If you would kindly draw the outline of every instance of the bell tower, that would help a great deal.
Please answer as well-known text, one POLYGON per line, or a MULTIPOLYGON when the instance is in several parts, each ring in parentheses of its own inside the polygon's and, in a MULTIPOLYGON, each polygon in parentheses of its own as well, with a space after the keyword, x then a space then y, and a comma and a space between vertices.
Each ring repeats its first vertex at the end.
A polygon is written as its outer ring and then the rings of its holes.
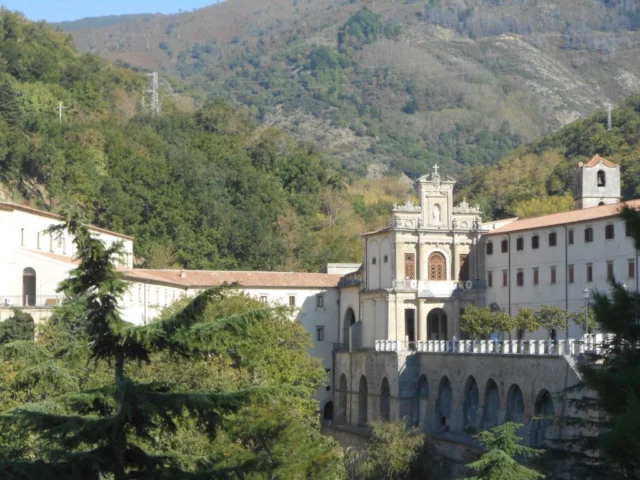
POLYGON ((596 154, 588 163, 579 162, 575 172, 575 187, 574 196, 576 209, 581 209, 595 207, 601 205, 615 204, 620 202, 621 193, 620 178, 620 166, 596 154))
POLYGON ((418 191, 422 213, 421 223, 426 227, 433 228, 451 228, 452 223, 453 205, 453 187, 456 182, 454 179, 448 176, 441 176, 439 172, 439 167, 436 163, 433 167, 433 173, 422 176, 418 180, 418 191))

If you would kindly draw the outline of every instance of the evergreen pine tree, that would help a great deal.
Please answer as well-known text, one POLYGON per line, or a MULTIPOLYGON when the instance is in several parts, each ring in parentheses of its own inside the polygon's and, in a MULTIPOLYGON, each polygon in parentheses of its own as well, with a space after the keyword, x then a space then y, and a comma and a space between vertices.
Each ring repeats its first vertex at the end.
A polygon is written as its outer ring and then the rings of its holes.
POLYGON ((35 323, 31 315, 16 308, 13 311, 13 315, 0 324, 0 344, 20 340, 30 341, 34 339, 35 331, 35 323))
POLYGON ((0 419, 7 426, 19 425, 25 432, 32 432, 42 441, 43 449, 37 462, 17 462, 5 456, 0 463, 0 477, 11 479, 97 479, 111 478, 118 480, 137 478, 210 478, 223 476, 228 472, 215 470, 191 472, 181 471, 182 459, 174 451, 158 455, 150 455, 139 445, 155 441, 152 434, 159 427, 170 431, 176 428, 175 419, 186 412, 202 424, 213 438, 222 413, 233 411, 260 394, 267 396, 266 389, 253 389, 237 392, 205 392, 175 391, 169 384, 139 384, 126 377, 127 363, 132 362, 149 362, 152 351, 170 351, 187 357, 199 351, 215 351, 217 337, 226 331, 240 329, 270 315, 269 310, 258 310, 198 325, 198 318, 211 300, 219 295, 222 289, 211 289, 201 293, 190 303, 171 317, 140 328, 126 322, 120 316, 118 304, 127 287, 116 267, 115 260, 121 253, 121 245, 117 244, 107 247, 98 239, 91 236, 89 230, 75 218, 51 230, 58 233, 65 228, 73 235, 80 264, 60 286, 67 296, 84 302, 86 334, 91 358, 96 362, 109 362, 114 382, 101 388, 60 396, 57 400, 25 405, 4 415, 0 419))
POLYGON ((5 79, 0 81, 0 118, 4 119, 8 125, 14 126, 21 120, 21 112, 19 102, 18 95, 9 80, 5 79))
POLYGON ((477 461, 466 466, 478 472, 477 476, 469 478, 468 480, 534 480, 546 478, 543 474, 519 464, 514 456, 529 457, 535 457, 541 455, 543 451, 524 446, 518 443, 522 438, 517 436, 516 431, 524 425, 509 422, 482 432, 475 437, 482 443, 486 450, 483 456, 477 461))

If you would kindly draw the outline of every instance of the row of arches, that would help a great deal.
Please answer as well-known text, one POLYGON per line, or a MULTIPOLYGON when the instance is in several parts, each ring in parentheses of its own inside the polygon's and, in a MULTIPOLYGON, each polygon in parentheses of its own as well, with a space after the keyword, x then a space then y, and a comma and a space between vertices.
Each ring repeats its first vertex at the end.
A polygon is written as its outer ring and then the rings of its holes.
MULTIPOLYGON (((497 383, 491 377, 485 385, 483 402, 481 403, 479 386, 473 376, 469 376, 464 387, 461 417, 462 432, 471 433, 492 428, 498 425, 503 421, 527 424, 525 413, 525 403, 522 391, 517 384, 512 384, 507 393, 504 418, 501 418, 502 407, 497 383)), ((555 413, 552 396, 545 388, 538 393, 534 406, 533 419, 527 423, 529 443, 534 446, 543 446, 552 426, 555 413)), ((452 423, 453 409, 453 391, 449 378, 445 375, 440 380, 433 412, 433 431, 448 431, 452 423)), ((414 419, 416 426, 422 422, 425 429, 428 421, 421 410, 427 408, 427 403, 430 399, 429 384, 425 375, 421 375, 418 380, 416 393, 417 407, 414 419)), ((363 374, 359 380, 357 408, 357 426, 366 426, 369 420, 369 386, 366 378, 363 374)), ((379 392, 379 418, 388 422, 391 418, 391 388, 388 380, 385 376, 381 382, 379 392)), ((348 384, 346 375, 342 374, 339 381, 336 422, 347 423, 348 397, 348 384)))

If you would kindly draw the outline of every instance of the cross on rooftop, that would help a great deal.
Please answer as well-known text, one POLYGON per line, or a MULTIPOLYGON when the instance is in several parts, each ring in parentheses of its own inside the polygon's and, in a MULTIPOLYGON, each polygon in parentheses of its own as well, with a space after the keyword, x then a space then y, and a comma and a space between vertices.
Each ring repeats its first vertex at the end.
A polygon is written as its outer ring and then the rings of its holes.
POLYGON ((434 175, 438 175, 438 170, 439 168, 437 162, 433 167, 434 171, 434 175))

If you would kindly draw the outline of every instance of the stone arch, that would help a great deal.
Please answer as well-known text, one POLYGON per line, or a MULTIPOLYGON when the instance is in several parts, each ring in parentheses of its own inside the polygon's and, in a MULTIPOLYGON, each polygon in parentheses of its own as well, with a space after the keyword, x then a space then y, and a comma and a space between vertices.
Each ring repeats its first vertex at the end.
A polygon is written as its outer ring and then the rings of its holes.
POLYGON ((472 375, 467 380, 464 390, 463 413, 463 431, 470 433, 475 433, 477 430, 478 422, 479 396, 479 392, 476 380, 472 375))
POLYGON ((384 421, 390 421, 390 401, 391 393, 389 383, 386 377, 384 377, 381 383, 380 396, 380 419, 384 421))
POLYGON ((496 383, 493 379, 489 379, 485 387, 482 425, 482 429, 489 429, 499 425, 500 407, 500 397, 498 388, 496 383))
POLYGON ((553 418, 555 415, 555 410, 552 397, 548 390, 544 389, 539 392, 534 405, 534 417, 532 420, 530 431, 531 445, 535 447, 544 446, 553 427, 553 418))
POLYGON ((424 411, 426 408, 426 402, 429 396, 429 387, 428 383, 427 378, 423 373, 419 378, 417 385, 417 390, 416 394, 417 402, 416 417, 415 422, 416 426, 420 424, 423 420, 424 411))
POLYGON ((449 430, 451 415, 452 392, 451 384, 447 376, 443 376, 440 381, 438 391, 438 395, 436 403, 434 423, 434 431, 447 431, 449 430))
POLYGON ((434 308, 427 314, 427 338, 430 340, 447 340, 447 315, 444 309, 440 308, 434 308))
POLYGON ((324 406, 323 409, 323 420, 328 421, 334 420, 333 419, 333 402, 331 401, 327 401, 324 406))
POLYGON ((336 422, 345 424, 347 420, 348 397, 348 384, 347 379, 345 374, 342 374, 340 377, 338 389, 338 397, 336 417, 336 422))
POLYGON ((605 187, 606 185, 606 174, 604 170, 598 170, 597 175, 597 186, 600 187, 605 187))
POLYGON ((343 344, 349 351, 351 346, 350 341, 350 332, 351 326, 356 323, 356 319, 354 311, 350 306, 345 313, 343 328, 343 344))
POLYGON ((36 306, 36 272, 32 267, 28 267, 23 270, 23 306, 36 306))
POLYGON ((427 270, 428 276, 428 280, 433 281, 442 281, 447 280, 447 262, 446 258, 444 254, 438 251, 433 251, 428 258, 428 266, 427 270))
POLYGON ((507 401, 506 422, 513 422, 523 424, 524 422, 524 398, 521 389, 517 384, 513 384, 509 389, 507 396, 507 401))
POLYGON ((363 374, 360 379, 359 386, 358 413, 358 425, 363 426, 367 425, 368 419, 368 387, 366 378, 363 374))

